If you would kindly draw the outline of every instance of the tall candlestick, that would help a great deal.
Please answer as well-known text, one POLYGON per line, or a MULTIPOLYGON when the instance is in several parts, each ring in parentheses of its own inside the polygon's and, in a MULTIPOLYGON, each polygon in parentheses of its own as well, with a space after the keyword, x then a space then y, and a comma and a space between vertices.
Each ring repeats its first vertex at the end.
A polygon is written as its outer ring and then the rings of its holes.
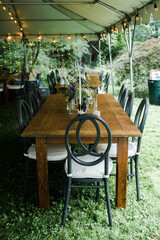
POLYGON ((79 69, 79 104, 81 107, 81 62, 80 60, 79 69))

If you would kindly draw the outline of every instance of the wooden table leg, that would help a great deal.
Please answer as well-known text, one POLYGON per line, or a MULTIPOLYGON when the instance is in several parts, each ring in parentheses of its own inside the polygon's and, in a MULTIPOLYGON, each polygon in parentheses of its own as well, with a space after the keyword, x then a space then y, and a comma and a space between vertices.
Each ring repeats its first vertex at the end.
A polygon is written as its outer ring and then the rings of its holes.
POLYGON ((50 208, 50 200, 49 191, 48 174, 48 168, 47 153, 46 142, 45 138, 38 138, 37 136, 36 141, 36 146, 37 162, 37 166, 38 184, 39 198, 39 202, 40 208, 42 208, 45 210, 49 210, 50 208))
POLYGON ((116 187, 116 191, 117 195, 116 197, 117 203, 117 207, 121 207, 126 208, 127 192, 127 174, 128 156, 128 138, 119 138, 118 141, 118 151, 117 168, 117 172, 116 187))
POLYGON ((7 83, 5 82, 3 82, 3 86, 4 96, 4 104, 8 104, 8 92, 7 83))

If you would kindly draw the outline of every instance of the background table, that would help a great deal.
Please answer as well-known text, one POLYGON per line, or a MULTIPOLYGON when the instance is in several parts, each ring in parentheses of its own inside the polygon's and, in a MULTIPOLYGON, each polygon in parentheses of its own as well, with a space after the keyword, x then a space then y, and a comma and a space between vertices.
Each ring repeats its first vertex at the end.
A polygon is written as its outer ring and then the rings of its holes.
POLYGON ((0 76, 0 83, 4 84, 3 85, 4 97, 4 104, 8 104, 8 90, 7 85, 10 81, 13 85, 14 81, 14 79, 13 75, 7 75, 5 76, 0 76))
MULTIPOLYGON (((50 208, 49 188, 48 181, 48 171, 47 154, 46 143, 65 143, 65 132, 68 125, 72 118, 73 118, 78 114, 72 115, 66 110, 66 102, 64 97, 60 94, 52 95, 49 96, 38 112, 23 132, 21 136, 24 137, 36 137, 37 163, 38 182, 39 196, 39 201, 40 207, 45 209, 45 210, 50 208)), ((112 141, 118 143, 117 175, 116 185, 117 203, 116 201, 117 207, 126 207, 127 193, 127 174, 128 152, 128 137, 142 136, 140 132, 128 116, 120 106, 111 94, 98 94, 98 109, 101 113, 101 117, 107 122, 110 128, 112 135, 112 141)), ((95 132, 92 124, 91 124, 81 132, 83 142, 88 143, 93 143, 94 141, 95 132)), ((107 142, 107 137, 103 134, 103 130, 101 128, 101 142, 103 143, 107 142)), ((75 139, 71 137, 72 143, 75 143, 75 139)))

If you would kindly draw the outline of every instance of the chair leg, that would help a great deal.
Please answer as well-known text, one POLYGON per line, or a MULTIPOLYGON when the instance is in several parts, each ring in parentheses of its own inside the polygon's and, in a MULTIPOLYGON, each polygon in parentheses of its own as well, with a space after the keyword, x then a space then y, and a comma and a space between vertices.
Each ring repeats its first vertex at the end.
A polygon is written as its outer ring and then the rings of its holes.
POLYGON ((131 157, 130 162, 130 169, 131 179, 133 179, 133 159, 131 157))
POLYGON ((62 226, 66 225, 65 224, 65 222, 67 214, 68 205, 70 197, 71 189, 71 182, 72 180, 70 176, 68 179, 68 182, 67 191, 66 195, 64 209, 63 211, 63 215, 61 225, 62 226))
MULTIPOLYGON (((99 196, 100 188, 97 188, 96 193, 96 200, 98 203, 99 200, 99 196)), ((100 186, 100 182, 97 182, 97 186, 100 186)))
POLYGON ((111 208, 109 194, 109 179, 107 178, 104 179, 105 188, 105 192, 107 207, 108 216, 109 222, 109 226, 112 227, 113 227, 112 221, 112 217, 111 208))
POLYGON ((139 180, 138 167, 138 156, 136 156, 135 161, 135 171, 136 181, 136 185, 137 197, 137 201, 140 201, 140 197, 139 184, 139 180))
POLYGON ((65 198, 66 192, 66 183, 65 179, 66 181, 65 177, 64 164, 63 162, 61 167, 62 171, 62 178, 63 190, 63 194, 65 198))

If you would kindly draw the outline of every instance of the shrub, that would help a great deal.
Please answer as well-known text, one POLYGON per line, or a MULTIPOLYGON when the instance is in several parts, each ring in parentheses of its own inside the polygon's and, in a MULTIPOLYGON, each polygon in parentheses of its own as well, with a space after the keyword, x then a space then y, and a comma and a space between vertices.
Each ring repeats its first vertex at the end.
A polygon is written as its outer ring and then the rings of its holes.
MULTIPOLYGON (((151 39, 144 42, 136 42, 133 51, 133 80, 134 90, 136 94, 136 96, 144 97, 148 96, 148 85, 147 81, 149 77, 150 70, 155 69, 160 69, 160 39, 151 39)), ((130 79, 130 65, 129 60, 128 53, 123 53, 114 63, 115 81, 117 85, 121 85, 121 83, 125 80, 129 85, 130 79)))

